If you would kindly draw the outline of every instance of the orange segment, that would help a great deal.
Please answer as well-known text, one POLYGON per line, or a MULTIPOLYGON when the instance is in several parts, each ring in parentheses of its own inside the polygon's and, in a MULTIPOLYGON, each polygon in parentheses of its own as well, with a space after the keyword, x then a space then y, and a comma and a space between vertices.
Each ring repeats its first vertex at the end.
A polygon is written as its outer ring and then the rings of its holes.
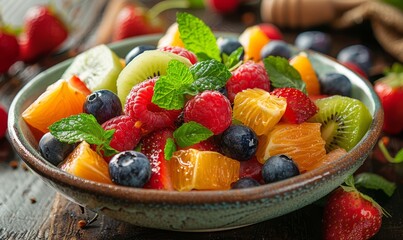
POLYGON ((272 129, 280 120, 284 113, 286 109, 287 103, 285 98, 271 95, 265 90, 254 88, 256 89, 247 89, 239 93, 235 97, 234 102, 233 113, 233 117, 254 130, 257 135, 262 135, 266 133, 272 129))
POLYGON ((65 80, 60 80, 49 86, 45 92, 40 95, 38 99, 29 106, 22 114, 23 119, 32 127, 39 130, 44 133, 48 132, 48 127, 55 122, 61 119, 69 116, 78 114, 83 112, 83 105, 86 99, 86 95, 82 92, 74 88, 65 80))
POLYGON ((166 46, 176 46, 184 48, 184 44, 180 37, 180 33, 178 28, 178 24, 177 23, 173 23, 167 30, 165 34, 159 41, 157 46, 160 48, 166 46))
POLYGON ((193 189, 198 190, 223 190, 230 189, 231 184, 239 179, 240 162, 227 157, 217 152, 209 151, 201 151, 194 149, 184 150, 176 151, 169 162, 171 171, 171 179, 175 190, 182 191, 189 191, 193 189))
POLYGON ((320 128, 321 124, 317 123, 306 123, 298 124, 278 123, 266 137, 260 137, 258 150, 256 155, 259 161, 263 163, 271 156, 282 154, 288 155, 290 157, 296 162, 301 172, 304 172, 313 169, 317 162, 321 162, 326 157, 325 142, 322 138, 320 128))
POLYGON ((244 59, 245 61, 250 60, 257 62, 261 59, 261 55, 260 54, 261 50, 270 40, 266 35, 260 28, 259 26, 251 26, 253 27, 246 28, 244 32, 240 35, 239 40, 239 41, 242 45, 244 47, 245 55, 244 59))
POLYGON ((292 65, 300 74, 302 79, 306 84, 308 95, 319 95, 320 93, 320 84, 318 78, 312 65, 306 53, 302 52, 290 60, 290 65, 292 65))
POLYGON ((97 182, 113 184, 110 177, 108 165, 104 159, 93 150, 87 142, 83 141, 74 149, 62 164, 61 169, 69 173, 78 177, 97 182))

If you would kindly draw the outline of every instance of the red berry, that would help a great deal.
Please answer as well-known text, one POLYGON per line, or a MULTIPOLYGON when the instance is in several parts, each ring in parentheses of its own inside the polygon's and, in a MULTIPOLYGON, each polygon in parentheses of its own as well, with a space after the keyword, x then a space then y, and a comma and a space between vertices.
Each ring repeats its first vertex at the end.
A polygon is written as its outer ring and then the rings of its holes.
MULTIPOLYGON (((115 129, 113 137, 110 143, 110 146, 119 151, 123 151, 132 150, 136 147, 139 142, 141 137, 140 130, 137 126, 135 120, 129 116, 125 115, 120 115, 109 120, 102 124, 102 127, 106 130, 115 129)), ((104 158, 109 162, 111 157, 104 158)))
POLYGON ((268 91, 270 90, 270 84, 269 77, 263 65, 261 64, 250 61, 248 61, 235 70, 232 74, 232 76, 227 82, 226 87, 229 100, 233 102, 236 94, 246 89, 251 88, 259 88, 268 91))
POLYGON ((147 21, 145 16, 145 12, 143 8, 137 7, 131 4, 128 4, 120 10, 117 16, 115 24, 116 28, 113 34, 113 41, 116 41, 135 36, 147 34, 148 30, 147 21))
POLYGON ((240 1, 238 0, 208 0, 207 2, 207 6, 208 6, 214 11, 221 14, 227 14, 235 11, 238 7, 240 3, 240 1))
POLYGON ((197 61, 197 56, 192 52, 188 51, 188 50, 181 47, 175 46, 165 46, 159 49, 159 50, 167 52, 170 52, 186 58, 193 64, 195 64, 198 60, 197 61))
POLYGON ((279 97, 283 97, 287 100, 287 105, 286 110, 282 118, 286 122, 299 124, 304 122, 318 112, 318 108, 312 100, 305 94, 301 91, 297 89, 293 88, 279 88, 272 91, 271 94, 279 97))
POLYGON ((7 129, 8 115, 4 107, 0 104, 0 139, 4 137, 6 133, 7 129))
POLYGON ((168 166, 168 162, 164 156, 164 149, 168 138, 173 138, 173 130, 169 129, 161 129, 153 132, 143 137, 141 144, 141 152, 146 155, 150 162, 151 166, 151 177, 148 183, 143 187, 146 188, 155 189, 174 190, 171 182, 169 170, 168 166))
POLYGON ((214 138, 215 137, 211 137, 205 140, 188 147, 182 148, 178 148, 182 150, 191 149, 195 149, 201 151, 212 151, 219 152, 220 149, 214 138))
POLYGON ((258 25, 261 31, 264 32, 267 37, 271 40, 282 40, 283 38, 281 31, 274 25, 269 23, 263 23, 258 25))
POLYGON ((154 89, 155 83, 157 79, 156 78, 147 80, 133 87, 127 98, 127 100, 124 108, 125 114, 129 115, 134 119, 139 121, 138 124, 140 124, 143 135, 158 129, 169 127, 174 127, 175 121, 180 114, 181 110, 168 110, 160 108, 156 104, 152 103, 152 97, 154 93, 154 89))
POLYGON ((15 36, 2 31, 0 27, 0 53, 1 51, 0 58, 0 74, 3 73, 7 72, 10 67, 18 60, 19 56, 19 47, 18 42, 15 36))
POLYGON ((231 105, 229 101, 224 95, 217 91, 204 91, 193 98, 186 103, 184 110, 184 121, 186 122, 193 121, 198 123, 209 129, 216 135, 221 133, 231 125, 232 119, 232 112, 231 105))
POLYGON ((345 66, 362 77, 366 79, 368 78, 367 74, 356 64, 351 62, 346 62, 342 64, 345 66))
POLYGON ((245 161, 240 161, 240 174, 239 178, 249 177, 254 179, 261 183, 262 180, 262 174, 261 172, 262 168, 262 164, 258 161, 256 157, 253 157, 252 159, 245 161))
POLYGON ((25 31, 20 41, 20 56, 23 61, 28 62, 32 62, 50 53, 56 49, 65 41, 68 36, 67 28, 54 11, 51 10, 50 7, 37 5, 30 8, 25 15, 24 27, 25 31))
POLYGON ((331 194, 325 206, 323 223, 324 225, 324 239, 329 240, 351 239, 358 240, 370 239, 373 236, 379 231, 382 223, 382 209, 375 203, 363 198, 362 194, 356 190, 346 191, 342 188, 339 188, 331 194))

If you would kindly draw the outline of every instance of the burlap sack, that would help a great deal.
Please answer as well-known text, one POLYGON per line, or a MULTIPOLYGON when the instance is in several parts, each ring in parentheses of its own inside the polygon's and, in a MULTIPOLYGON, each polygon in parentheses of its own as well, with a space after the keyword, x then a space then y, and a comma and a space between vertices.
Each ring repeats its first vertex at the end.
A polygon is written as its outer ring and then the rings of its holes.
POLYGON ((350 10, 346 11, 343 15, 332 22, 332 26, 336 28, 346 28, 354 25, 359 24, 365 20, 369 20, 371 23, 375 37, 385 50, 401 62, 403 62, 403 11, 389 5, 376 1, 368 1, 350 10))

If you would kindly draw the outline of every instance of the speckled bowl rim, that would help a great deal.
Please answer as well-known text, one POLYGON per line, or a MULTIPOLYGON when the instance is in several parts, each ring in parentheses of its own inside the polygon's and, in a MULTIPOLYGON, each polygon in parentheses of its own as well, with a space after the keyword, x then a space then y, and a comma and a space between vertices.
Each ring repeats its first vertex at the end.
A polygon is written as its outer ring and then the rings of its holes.
MULTIPOLYGON (((9 110, 8 130, 10 139, 15 150, 29 167, 37 173, 55 183, 72 187, 78 191, 81 191, 98 196, 103 196, 135 203, 150 203, 197 204, 239 202, 253 201, 265 198, 272 198, 286 195, 292 192, 297 192, 310 186, 318 184, 328 178, 333 174, 338 174, 352 168, 357 161, 370 151, 376 142, 380 134, 383 121, 383 111, 379 99, 373 90, 370 82, 358 76, 350 70, 336 62, 332 59, 317 53, 309 53, 316 54, 320 60, 330 64, 336 64, 338 69, 344 72, 348 72, 355 75, 363 81, 365 90, 369 94, 374 106, 374 110, 372 116, 374 120, 370 126, 369 130, 357 145, 349 152, 344 156, 334 161, 330 164, 313 170, 292 178, 275 183, 268 184, 253 188, 234 190, 202 191, 197 191, 183 192, 133 188, 99 183, 76 177, 61 170, 48 163, 40 156, 39 151, 29 144, 27 138, 21 130, 20 124, 23 120, 21 116, 22 112, 22 103, 29 92, 31 87, 35 82, 59 69, 67 67, 71 63, 71 59, 58 64, 39 74, 21 89, 14 99, 9 110)), ((142 43, 154 41, 162 36, 160 35, 149 35, 135 38, 109 45, 113 50, 129 44, 142 43)))

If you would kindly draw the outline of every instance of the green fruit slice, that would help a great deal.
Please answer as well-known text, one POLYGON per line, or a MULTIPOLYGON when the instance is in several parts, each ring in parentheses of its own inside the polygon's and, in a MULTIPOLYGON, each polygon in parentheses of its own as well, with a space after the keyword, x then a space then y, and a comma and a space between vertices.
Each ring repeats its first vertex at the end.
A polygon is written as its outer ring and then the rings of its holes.
POLYGON ((88 50, 76 56, 72 63, 64 73, 62 77, 64 79, 69 79, 73 75, 77 75, 86 85, 91 91, 94 91, 103 89, 107 89, 115 93, 117 92, 116 83, 117 78, 123 67, 118 56, 111 50, 105 45, 99 45, 88 50))
POLYGON ((347 97, 335 95, 331 97, 320 99, 315 102, 319 109, 318 113, 312 117, 309 121, 322 123, 321 132, 322 137, 326 142, 326 148, 327 152, 340 147, 348 151, 356 145, 366 133, 372 121, 372 117, 366 106, 359 100, 347 97))
POLYGON ((123 105, 125 104, 126 98, 133 86, 145 80, 153 78, 157 76, 165 75, 168 65, 169 61, 174 59, 180 61, 190 67, 191 65, 190 61, 186 58, 169 52, 165 52, 157 50, 150 50, 142 53, 132 60, 121 72, 117 80, 117 92, 120 99, 123 105))

